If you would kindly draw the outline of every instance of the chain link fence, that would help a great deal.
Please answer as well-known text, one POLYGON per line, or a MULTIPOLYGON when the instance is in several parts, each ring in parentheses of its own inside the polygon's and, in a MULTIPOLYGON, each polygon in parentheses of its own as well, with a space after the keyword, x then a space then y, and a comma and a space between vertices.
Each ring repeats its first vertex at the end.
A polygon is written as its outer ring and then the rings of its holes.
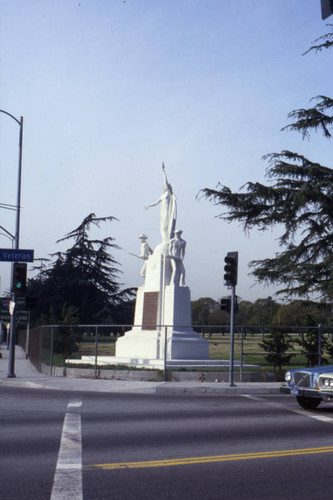
MULTIPOLYGON (((245 372, 272 372, 276 381, 282 377, 281 371, 289 367, 306 366, 310 364, 320 365, 324 363, 333 363, 333 328, 319 325, 315 327, 291 326, 236 326, 234 333, 234 357, 238 380, 242 380, 245 372), (273 344, 278 336, 288 344, 273 344), (265 349, 262 344, 266 341, 271 341, 270 350, 265 349), (285 361, 279 366, 281 359, 285 361)), ((114 356, 117 339, 133 328, 133 325, 54 325, 18 331, 18 342, 25 350, 27 356, 38 370, 52 374, 55 367, 64 367, 69 365, 65 363, 66 359, 80 360, 82 356, 89 356, 93 357, 94 362, 90 369, 94 369, 94 374, 96 378, 100 377, 100 368, 98 361, 98 356, 114 356)), ((226 380, 228 376, 228 363, 230 352, 230 325, 198 325, 192 327, 202 338, 206 339, 209 345, 209 359, 214 360, 225 360, 226 380)), ((88 367, 83 363, 75 366, 88 367)), ((111 369, 110 365, 102 369, 111 369)))

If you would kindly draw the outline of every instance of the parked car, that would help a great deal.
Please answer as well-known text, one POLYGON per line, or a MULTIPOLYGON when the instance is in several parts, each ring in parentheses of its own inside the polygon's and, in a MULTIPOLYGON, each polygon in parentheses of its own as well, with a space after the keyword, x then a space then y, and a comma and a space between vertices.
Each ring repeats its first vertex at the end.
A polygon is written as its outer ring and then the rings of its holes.
POLYGON ((333 401, 333 365, 325 366, 306 368, 288 370, 285 374, 285 381, 280 388, 280 392, 296 396, 296 400, 301 407, 305 409, 316 409, 322 401, 328 402, 333 401))

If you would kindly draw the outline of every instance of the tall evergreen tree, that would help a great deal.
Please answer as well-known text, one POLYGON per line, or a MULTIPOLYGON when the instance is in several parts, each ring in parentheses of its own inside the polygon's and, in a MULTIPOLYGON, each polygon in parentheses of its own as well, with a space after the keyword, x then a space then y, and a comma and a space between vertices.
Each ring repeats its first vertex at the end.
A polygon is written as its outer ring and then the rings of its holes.
POLYGON ((55 261, 47 267, 42 266, 36 278, 29 281, 29 293, 38 298, 38 307, 34 314, 35 318, 52 312, 52 316, 61 317, 64 306, 74 308, 81 323, 88 323, 101 322, 106 320, 114 322, 119 314, 119 309, 133 297, 133 289, 120 290, 118 279, 120 273, 119 263, 110 255, 109 251, 120 248, 114 243, 114 238, 108 237, 101 240, 89 238, 89 231, 93 225, 99 227, 101 223, 117 220, 113 217, 97 217, 91 212, 78 227, 63 237, 58 242, 70 240, 74 240, 74 244, 66 251, 53 254, 55 261))
MULTIPOLYGON (((307 361, 307 366, 314 366, 318 365, 319 359, 319 345, 318 326, 311 316, 307 315, 305 319, 305 324, 309 327, 314 327, 308 329, 306 333, 301 335, 301 338, 296 340, 296 343, 301 346, 301 353, 306 357, 307 361)), ((329 346, 328 341, 322 336, 320 347, 320 355, 322 363, 327 363, 327 359, 323 357, 323 353, 329 346)))
POLYGON ((292 340, 290 336, 282 330, 275 329, 268 335, 265 338, 258 346, 266 352, 265 357, 267 362, 273 365, 274 371, 278 367, 281 373, 282 369, 282 365, 287 365, 290 363, 290 359, 295 355, 287 352, 293 349, 292 340))
MULTIPOLYGON (((266 174, 269 184, 249 182, 242 187, 241 192, 235 193, 226 186, 219 184, 216 189, 205 188, 202 192, 207 198, 224 207, 226 211, 218 216, 228 222, 239 221, 245 231, 255 228, 265 231, 275 225, 284 225, 284 230, 279 240, 279 245, 283 250, 274 257, 250 262, 252 273, 259 282, 266 282, 282 286, 279 293, 302 296, 312 292, 318 292, 320 296, 326 299, 333 299, 333 169, 310 160, 297 153, 285 150, 279 153, 274 153, 263 156, 268 162, 266 174)), ((299 109, 291 112, 288 118, 296 120, 284 128, 301 132, 304 137, 308 137, 312 131, 321 130, 325 138, 331 138, 333 123, 333 99, 325 96, 316 96, 316 105, 308 109, 299 109)), ((327 49, 333 47, 333 25, 328 25, 332 30, 315 41, 307 52, 327 49)))

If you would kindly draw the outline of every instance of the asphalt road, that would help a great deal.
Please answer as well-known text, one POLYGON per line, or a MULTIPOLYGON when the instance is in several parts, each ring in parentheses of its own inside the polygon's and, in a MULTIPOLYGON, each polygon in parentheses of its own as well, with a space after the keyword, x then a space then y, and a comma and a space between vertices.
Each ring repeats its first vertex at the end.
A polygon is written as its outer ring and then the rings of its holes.
POLYGON ((101 500, 106 499, 160 499, 281 499, 332 499, 331 484, 333 465, 333 447, 330 440, 333 430, 333 405, 323 405, 313 412, 307 412, 301 409, 293 398, 285 395, 264 395, 185 396, 139 395, 49 391, 4 387, 0 387, 0 496, 2 500, 77 499, 101 500))

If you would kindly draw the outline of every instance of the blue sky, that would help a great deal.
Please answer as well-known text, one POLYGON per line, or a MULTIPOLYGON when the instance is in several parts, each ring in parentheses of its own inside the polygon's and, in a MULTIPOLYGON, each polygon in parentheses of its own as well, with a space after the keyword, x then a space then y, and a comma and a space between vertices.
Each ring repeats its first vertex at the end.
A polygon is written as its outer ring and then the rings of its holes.
MULTIPOLYGON (((195 199, 200 189, 225 184, 235 190, 248 181, 263 181, 267 164, 260 158, 267 153, 290 149, 328 165, 332 146, 318 135, 306 142, 295 133, 281 132, 290 110, 309 106, 310 98, 319 94, 332 95, 331 52, 302 56, 313 40, 329 30, 321 19, 319 0, 135 0, 0 0, 0 108, 24 119, 21 237, 20 247, 34 249, 37 258, 69 247, 67 243, 55 244, 57 240, 74 228, 92 211, 98 216, 115 216, 120 221, 104 226, 95 234, 99 237, 113 236, 121 249, 114 252, 123 272, 120 279, 125 286, 139 286, 141 263, 128 252, 139 252, 139 233, 147 233, 152 248, 159 243, 159 208, 144 209, 145 205, 156 200, 162 192, 161 162, 165 162, 168 176, 178 200, 178 224, 187 243, 185 266, 193 300, 206 295, 216 299, 228 293, 223 284, 223 258, 228 251, 239 250, 239 284, 237 292, 242 299, 253 300, 275 294, 275 288, 255 285, 248 268, 248 261, 273 256, 278 250, 279 228, 263 233, 253 232, 248 238, 237 224, 228 225, 215 217, 221 210, 205 200, 195 199)), ((0 179, 2 203, 16 204, 18 127, 13 120, 0 113, 0 179)), ((0 224, 14 234, 15 213, 0 209, 0 224)), ((2 295, 9 285, 9 263, 0 263, 2 295)), ((0 235, 0 247, 10 247, 10 241, 0 235)))

